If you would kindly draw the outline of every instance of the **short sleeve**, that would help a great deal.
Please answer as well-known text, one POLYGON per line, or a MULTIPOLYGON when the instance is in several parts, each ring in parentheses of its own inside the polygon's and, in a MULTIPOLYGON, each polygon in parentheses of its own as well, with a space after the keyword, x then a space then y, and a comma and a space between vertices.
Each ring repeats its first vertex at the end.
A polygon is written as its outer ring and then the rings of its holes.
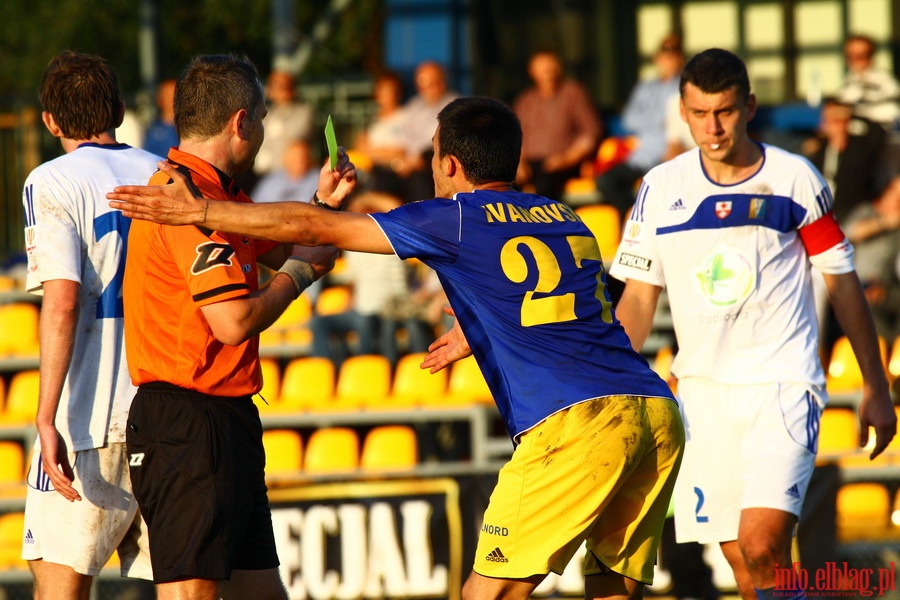
MULTIPOLYGON (((65 187, 72 184, 61 177, 48 178, 43 170, 34 172, 26 181, 23 192, 23 204, 25 215, 25 233, 27 264, 26 289, 30 292, 38 292, 46 280, 59 279, 81 282, 82 243, 77 221, 64 197, 65 187)), ((69 193, 77 193, 73 186, 69 193)))
POLYGON ((654 185, 645 178, 639 190, 635 204, 624 229, 622 240, 610 268, 610 275, 622 281, 633 279, 661 287, 665 287, 665 280, 657 249, 653 205, 655 204, 653 194, 654 185))

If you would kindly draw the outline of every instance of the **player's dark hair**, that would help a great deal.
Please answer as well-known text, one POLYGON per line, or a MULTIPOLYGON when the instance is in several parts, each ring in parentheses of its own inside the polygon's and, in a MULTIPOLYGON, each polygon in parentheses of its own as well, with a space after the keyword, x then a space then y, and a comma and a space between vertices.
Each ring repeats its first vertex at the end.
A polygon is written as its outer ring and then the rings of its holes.
POLYGON ((720 93, 735 87, 741 100, 745 102, 750 98, 750 86, 748 74, 744 62, 737 56, 729 51, 717 48, 712 48, 697 54, 688 61, 682 72, 680 83, 680 92, 683 97, 686 84, 690 83, 705 93, 710 94, 720 93))
POLYGON ((453 155, 459 160, 468 181, 477 184, 492 182, 514 182, 521 150, 522 134, 520 123, 514 112, 505 104, 495 99, 484 97, 463 97, 450 102, 438 115, 440 156, 453 155))
POLYGON ((39 91, 39 97, 43 110, 50 113, 65 138, 76 140, 85 140, 114 129, 119 125, 122 117, 122 105, 117 76, 102 57, 69 51, 63 51, 53 58, 44 71, 39 91))
POLYGON ((250 117, 255 119, 264 107, 265 97, 256 67, 247 57, 230 55, 202 55, 194 58, 185 69, 176 85, 174 107, 176 131, 180 139, 193 138, 203 140, 211 138, 222 132, 231 117, 241 109, 247 110, 250 117))

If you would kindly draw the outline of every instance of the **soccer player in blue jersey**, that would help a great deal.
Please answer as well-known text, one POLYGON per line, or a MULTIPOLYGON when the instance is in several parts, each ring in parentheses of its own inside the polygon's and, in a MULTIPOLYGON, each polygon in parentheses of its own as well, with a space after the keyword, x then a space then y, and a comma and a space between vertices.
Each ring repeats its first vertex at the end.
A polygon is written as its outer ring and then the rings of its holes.
MULTIPOLYGON (((436 369, 471 353, 477 358, 516 448, 510 461, 502 468, 481 527, 473 571, 463 588, 464 599, 527 598, 550 571, 560 573, 586 540, 585 578, 586 598, 639 598, 652 577, 659 540, 684 441, 683 427, 669 389, 635 350, 613 314, 597 241, 571 209, 554 200, 513 189, 521 142, 521 129, 514 112, 497 100, 473 97, 454 100, 439 113, 432 165, 436 199, 408 204, 379 215, 343 213, 294 202, 246 206, 196 199, 173 170, 166 168, 177 183, 154 188, 126 186, 110 195, 128 216, 175 224, 193 223, 261 238, 418 258, 437 271, 461 329, 437 341, 425 367, 436 369)), ((331 191, 354 175, 322 168, 315 204, 335 204, 331 191)))

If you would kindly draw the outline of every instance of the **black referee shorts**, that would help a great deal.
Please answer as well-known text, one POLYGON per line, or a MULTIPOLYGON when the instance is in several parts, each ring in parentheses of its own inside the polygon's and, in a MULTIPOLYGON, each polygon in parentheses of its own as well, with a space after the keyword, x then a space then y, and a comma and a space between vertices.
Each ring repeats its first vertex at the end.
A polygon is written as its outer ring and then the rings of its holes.
POLYGON ((259 570, 277 568, 278 562, 264 476, 265 457, 262 442, 262 428, 257 409, 249 397, 235 398, 214 397, 164 383, 153 383, 140 386, 129 413, 126 438, 134 493, 148 526, 154 582, 162 583, 189 578, 229 580, 233 569, 259 570))

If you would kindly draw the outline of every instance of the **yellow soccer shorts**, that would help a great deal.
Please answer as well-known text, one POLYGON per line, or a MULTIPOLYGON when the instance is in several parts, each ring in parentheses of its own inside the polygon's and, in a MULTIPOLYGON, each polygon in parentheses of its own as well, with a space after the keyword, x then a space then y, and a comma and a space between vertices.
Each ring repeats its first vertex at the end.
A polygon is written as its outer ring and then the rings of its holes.
POLYGON ((474 569, 479 575, 497 578, 524 578, 539 574, 561 573, 584 541, 588 550, 585 561, 585 575, 612 571, 647 584, 651 583, 661 533, 684 447, 684 432, 678 406, 671 399, 628 396, 612 396, 589 400, 561 410, 522 435, 510 461, 501 470, 483 520, 476 551, 474 569))

